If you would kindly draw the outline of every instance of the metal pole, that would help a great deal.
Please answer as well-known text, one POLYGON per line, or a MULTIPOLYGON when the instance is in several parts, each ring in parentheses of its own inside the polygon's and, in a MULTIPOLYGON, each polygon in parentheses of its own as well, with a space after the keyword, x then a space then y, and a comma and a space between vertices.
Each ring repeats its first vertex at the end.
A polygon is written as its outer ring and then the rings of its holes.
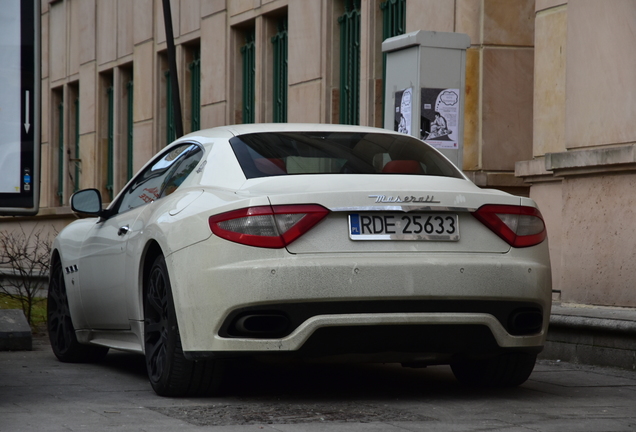
POLYGON ((179 88, 178 83, 176 59, 175 50, 170 0, 163 0, 163 9, 168 57, 169 66, 172 91, 172 96, 174 111, 175 133, 177 139, 183 136, 183 127, 179 88))

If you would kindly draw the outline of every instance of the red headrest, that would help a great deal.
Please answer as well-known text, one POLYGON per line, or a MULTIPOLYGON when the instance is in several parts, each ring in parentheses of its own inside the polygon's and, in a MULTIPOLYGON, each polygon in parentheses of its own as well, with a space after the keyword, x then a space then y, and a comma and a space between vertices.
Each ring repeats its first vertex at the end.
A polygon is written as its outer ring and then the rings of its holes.
POLYGON ((419 162, 414 160, 394 160, 389 162, 383 167, 382 172, 385 173, 391 173, 414 174, 423 174, 422 168, 419 162))
POLYGON ((287 174, 285 163, 282 159, 274 158, 260 158, 254 160, 255 165, 258 170, 265 174, 275 175, 278 174, 287 174))

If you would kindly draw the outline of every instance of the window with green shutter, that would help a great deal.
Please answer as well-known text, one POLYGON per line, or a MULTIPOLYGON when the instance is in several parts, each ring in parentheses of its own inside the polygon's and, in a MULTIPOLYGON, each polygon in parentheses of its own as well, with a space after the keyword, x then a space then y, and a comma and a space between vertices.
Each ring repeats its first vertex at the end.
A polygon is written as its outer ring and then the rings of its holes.
MULTIPOLYGON (((379 5, 382 12, 383 20, 383 41, 391 37, 401 35, 405 33, 405 22, 406 0, 386 0, 379 5)), ((382 95, 383 112, 384 112, 385 100, 386 78, 386 53, 383 53, 383 74, 382 78, 383 82, 382 95)))
POLYGON ((287 65, 288 53, 287 18, 279 20, 277 27, 277 34, 271 38, 273 49, 273 122, 280 123, 287 121, 287 97, 288 75, 288 69, 287 65))
POLYGON ((131 80, 126 83, 127 103, 126 119, 127 129, 127 167, 126 171, 127 175, 126 179, 129 180, 132 178, 133 172, 133 81, 131 80))
POLYGON ((166 82, 166 145, 170 144, 170 143, 176 139, 176 131, 174 111, 172 92, 172 88, 171 75, 168 69, 164 74, 166 82))
POLYGON ((345 0, 345 13, 337 19, 340 26, 340 105, 339 118, 341 124, 359 124, 359 99, 360 77, 360 0, 345 0))
POLYGON ((78 192, 80 185, 80 123, 79 124, 80 116, 80 102, 79 97, 76 97, 74 109, 75 109, 74 139, 75 139, 74 159, 73 163, 74 167, 74 192, 78 192))
POLYGON ((105 188, 111 202, 113 198, 114 184, 114 90, 112 86, 110 86, 106 89, 107 97, 108 112, 107 129, 107 167, 106 184, 105 188))
POLYGON ((255 123, 255 62, 256 58, 255 53, 255 30, 253 29, 245 33, 246 43, 241 48, 243 80, 242 93, 242 123, 255 123))
POLYGON ((58 135, 57 139, 58 143, 58 164, 57 168, 58 180, 56 196, 58 197, 58 202, 60 206, 64 205, 64 104, 61 100, 57 107, 58 111, 58 135))
POLYGON ((200 108, 201 104, 200 99, 200 86, 201 88, 200 79, 201 72, 200 63, 200 48, 193 49, 193 61, 188 66, 190 73, 190 101, 191 127, 191 131, 196 131, 200 129, 200 108))
POLYGON ((405 20, 406 0, 386 0, 379 5, 383 15, 383 40, 392 37, 406 33, 405 32, 405 20))

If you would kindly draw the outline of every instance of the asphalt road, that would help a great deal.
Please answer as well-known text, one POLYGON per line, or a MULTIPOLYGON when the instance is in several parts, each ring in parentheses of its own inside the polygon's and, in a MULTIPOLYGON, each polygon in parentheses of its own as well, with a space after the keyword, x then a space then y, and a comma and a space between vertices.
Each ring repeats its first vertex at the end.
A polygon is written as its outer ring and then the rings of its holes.
POLYGON ((170 399, 156 396, 148 384, 142 357, 113 351, 101 364, 85 365, 62 364, 55 359, 46 339, 35 339, 33 352, 0 352, 0 431, 171 431, 388 431, 559 431, 636 431, 636 372, 543 361, 539 363, 529 381, 519 388, 487 391, 462 388, 455 380, 449 368, 441 366, 422 369, 406 369, 396 365, 321 365, 238 363, 230 366, 227 396, 215 398, 170 399))

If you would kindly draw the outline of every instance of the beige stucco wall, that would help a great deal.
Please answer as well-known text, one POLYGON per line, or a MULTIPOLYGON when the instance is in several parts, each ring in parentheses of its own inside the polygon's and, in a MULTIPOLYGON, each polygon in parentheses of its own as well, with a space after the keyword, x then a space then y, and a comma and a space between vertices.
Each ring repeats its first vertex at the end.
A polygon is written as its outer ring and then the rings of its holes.
POLYGON ((226 120, 227 98, 226 71, 228 67, 228 48, 227 33, 225 26, 227 15, 226 11, 219 11, 203 19, 201 25, 201 85, 202 123, 207 127, 219 126, 225 124, 226 120))
POLYGON ((406 33, 423 30, 446 32, 450 32, 454 31, 455 14, 455 7, 454 2, 450 1, 424 0, 407 0, 406 29, 406 33))
POLYGON ((567 37, 568 44, 566 89, 567 93, 566 108, 567 112, 565 128, 566 138, 567 149, 604 145, 611 145, 636 141, 636 100, 634 96, 633 86, 636 81, 636 2, 629 0, 605 0, 601 2, 593 0, 578 0, 569 2, 567 9, 568 16, 567 37))
POLYGON ((550 152, 565 151, 566 79, 567 16, 567 8, 563 6, 537 12, 536 21, 534 91, 533 156, 540 156, 550 152))
POLYGON ((633 86, 636 81, 636 52, 633 48, 636 38, 636 3, 628 0, 595 1, 591 0, 536 0, 536 19, 534 89, 533 159, 517 163, 517 175, 532 183, 530 195, 537 201, 545 217, 549 236, 555 289, 560 291, 562 301, 568 302, 614 306, 636 307, 635 268, 636 237, 633 232, 635 206, 636 166, 633 144, 636 140, 636 126, 633 120, 636 113, 633 86))
MULTIPOLYGON (((482 0, 478 1, 460 0, 455 3, 454 31, 466 33, 471 39, 471 47, 467 52, 464 139, 464 169, 470 171, 481 170, 494 173, 513 172, 515 162, 521 159, 530 158, 532 154, 533 89, 534 51, 534 0, 482 0)), ((499 187, 515 187, 519 185, 510 173, 509 177, 498 175, 499 187)), ((478 179, 486 179, 482 186, 495 186, 490 181, 491 175, 472 177, 479 183, 478 179)), ((448 8, 451 2, 437 2, 438 6, 443 3, 448 8)))
POLYGON ((288 122, 325 122, 324 107, 325 101, 323 89, 326 85, 324 76, 326 72, 324 65, 322 53, 326 52, 328 42, 323 37, 326 20, 324 16, 326 10, 322 2, 304 2, 292 1, 288 10, 289 38, 288 57, 288 122))
POLYGON ((636 307, 636 294, 634 290, 634 281, 636 273, 636 237, 633 225, 636 218, 636 174, 621 174, 567 179, 563 182, 562 243, 562 271, 560 283, 563 301, 603 305, 636 307))
POLYGON ((482 52, 482 71, 483 75, 482 88, 482 169, 492 171, 514 170, 514 163, 520 159, 529 159, 532 154, 532 120, 533 116, 532 99, 533 66, 534 52, 531 48, 484 48, 482 52))

